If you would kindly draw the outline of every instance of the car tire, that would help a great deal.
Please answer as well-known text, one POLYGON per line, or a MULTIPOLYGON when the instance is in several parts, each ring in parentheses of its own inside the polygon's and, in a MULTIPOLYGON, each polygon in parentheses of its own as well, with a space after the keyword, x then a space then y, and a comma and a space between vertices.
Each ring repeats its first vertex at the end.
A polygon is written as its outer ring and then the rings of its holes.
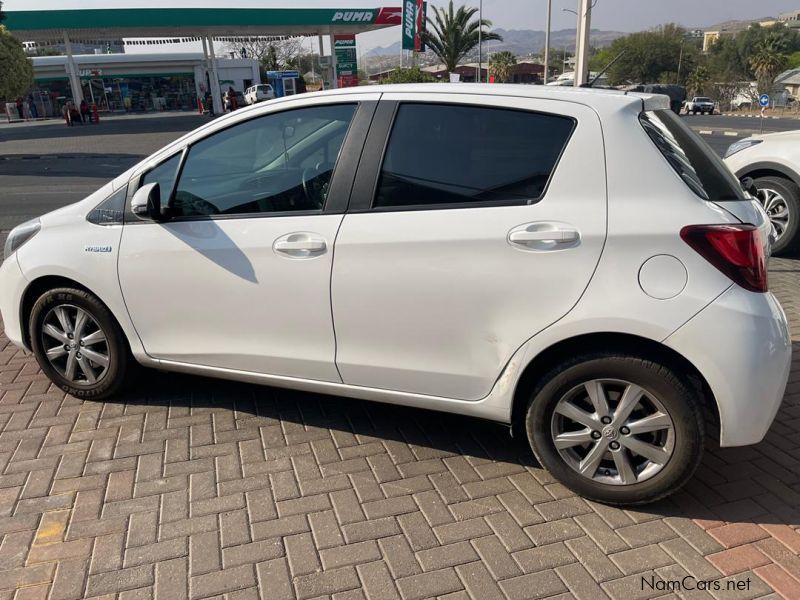
POLYGON ((783 227, 783 233, 772 247, 772 254, 779 255, 796 254, 800 249, 800 188, 793 181, 780 177, 768 176, 755 179, 754 183, 759 191, 759 199, 775 225, 774 213, 779 211, 782 203, 788 212, 788 220, 783 227), (770 192, 777 193, 777 197, 769 193, 770 192))
POLYGON ((700 462, 703 452, 705 431, 700 399, 697 392, 684 382, 686 377, 659 361, 622 353, 603 352, 574 358, 557 366, 533 388, 525 418, 528 440, 539 463, 568 488, 587 498, 612 505, 634 505, 652 502, 674 493, 690 479, 700 462), (593 407, 588 390, 600 385, 608 407, 607 415, 600 415, 601 410, 590 413, 586 407, 593 407), (585 420, 591 414, 591 428, 580 424, 563 413, 585 420), (634 399, 632 412, 626 415, 626 398, 634 399), (664 427, 647 432, 648 425, 664 427), (573 408, 584 408, 583 413, 574 413, 573 408), (638 390, 643 392, 637 401, 638 390))
POLYGON ((133 366, 133 360, 125 337, 119 325, 107 307, 96 297, 87 291, 70 288, 58 288, 47 291, 38 298, 32 307, 29 323, 29 330, 32 350, 41 369, 58 387, 69 394, 82 399, 104 399, 114 395, 122 389, 133 366))

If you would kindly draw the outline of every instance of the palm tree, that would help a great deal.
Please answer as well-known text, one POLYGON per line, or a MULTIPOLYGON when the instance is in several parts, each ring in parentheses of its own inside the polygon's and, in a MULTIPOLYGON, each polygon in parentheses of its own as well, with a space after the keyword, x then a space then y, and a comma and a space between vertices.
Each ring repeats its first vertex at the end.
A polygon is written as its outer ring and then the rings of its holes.
POLYGON ((703 94, 707 85, 711 78, 709 71, 705 66, 698 66, 687 78, 686 84, 691 96, 703 94))
POLYGON ((775 78, 786 68, 788 61, 788 57, 783 51, 783 46, 782 41, 771 33, 759 46, 756 52, 750 60, 750 65, 754 72, 757 78, 759 91, 762 93, 770 93, 775 78))
POLYGON ((473 49, 479 44, 479 27, 481 30, 481 37, 483 41, 496 40, 502 41, 502 37, 485 29, 491 27, 491 21, 484 19, 480 22, 473 18, 477 12, 476 8, 461 6, 455 12, 452 0, 450 0, 449 5, 446 9, 433 6, 434 17, 427 19, 429 26, 422 34, 424 41, 444 64, 449 72, 453 72, 460 61, 473 49))
POLYGON ((503 51, 492 54, 489 60, 489 73, 494 76, 496 81, 501 82, 508 82, 511 78, 511 72, 512 68, 516 63, 516 59, 513 53, 509 51, 503 51))

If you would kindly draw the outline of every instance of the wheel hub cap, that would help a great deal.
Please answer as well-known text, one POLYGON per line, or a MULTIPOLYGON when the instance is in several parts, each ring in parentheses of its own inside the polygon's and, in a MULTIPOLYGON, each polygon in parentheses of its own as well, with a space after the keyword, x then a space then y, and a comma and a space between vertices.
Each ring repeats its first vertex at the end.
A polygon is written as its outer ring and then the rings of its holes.
POLYGON ((757 198, 764 208, 769 217, 771 223, 775 229, 776 239, 780 239, 784 234, 788 227, 792 216, 787 202, 781 194, 775 190, 766 188, 758 190, 757 198))
POLYGON ((41 339, 46 357, 51 366, 63 377, 76 386, 89 386, 97 383, 106 375, 110 362, 110 355, 106 335, 96 320, 85 310, 71 304, 62 304, 54 307, 46 314, 42 324, 41 339))
POLYGON ((661 401, 653 394, 637 385, 623 380, 604 379, 589 381, 570 390, 557 402, 551 423, 552 442, 562 459, 582 476, 600 483, 615 485, 629 485, 641 482, 652 477, 664 468, 673 454, 675 446, 675 429, 672 420, 661 401))

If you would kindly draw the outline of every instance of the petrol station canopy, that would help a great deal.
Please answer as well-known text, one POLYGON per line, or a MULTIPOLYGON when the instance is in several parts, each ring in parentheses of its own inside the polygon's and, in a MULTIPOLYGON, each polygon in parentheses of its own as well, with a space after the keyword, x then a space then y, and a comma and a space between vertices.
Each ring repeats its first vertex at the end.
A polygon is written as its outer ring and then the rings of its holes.
POLYGON ((343 3, 320 0, 303 0, 295 2, 284 0, 235 0, 227 2, 200 0, 174 0, 163 2, 148 0, 122 0, 114 2, 111 9, 108 0, 76 0, 68 3, 68 9, 62 1, 46 0, 5 0, 6 28, 21 41, 63 39, 65 33, 74 40, 84 37, 95 39, 113 39, 147 37, 168 37, 217 36, 319 35, 335 33, 359 33, 402 24, 400 7, 375 7, 371 1, 347 0, 343 3))

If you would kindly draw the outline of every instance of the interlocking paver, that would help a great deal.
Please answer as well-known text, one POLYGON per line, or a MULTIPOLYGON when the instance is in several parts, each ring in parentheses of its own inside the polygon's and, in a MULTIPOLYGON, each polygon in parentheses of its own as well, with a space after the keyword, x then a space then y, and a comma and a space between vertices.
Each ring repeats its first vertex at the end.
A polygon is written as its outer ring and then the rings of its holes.
MULTIPOLYGON (((690 486, 675 497, 643 510, 621 510, 580 499, 537 466, 522 443, 508 439, 498 426, 453 416, 233 383, 145 372, 140 386, 115 402, 80 402, 51 387, 32 360, 0 339, 0 599, 110 597, 120 600, 225 596, 226 600, 332 597, 336 600, 363 598, 531 598, 535 597, 634 598, 667 593, 648 589, 641 579, 664 584, 689 576, 748 588, 711 594, 695 591, 686 598, 799 597, 800 575, 800 349, 778 420, 763 443, 746 449, 720 449, 711 442, 707 459, 690 486)), ((796 342, 800 340, 800 266, 797 261, 773 260, 772 285, 790 318, 796 342)))

